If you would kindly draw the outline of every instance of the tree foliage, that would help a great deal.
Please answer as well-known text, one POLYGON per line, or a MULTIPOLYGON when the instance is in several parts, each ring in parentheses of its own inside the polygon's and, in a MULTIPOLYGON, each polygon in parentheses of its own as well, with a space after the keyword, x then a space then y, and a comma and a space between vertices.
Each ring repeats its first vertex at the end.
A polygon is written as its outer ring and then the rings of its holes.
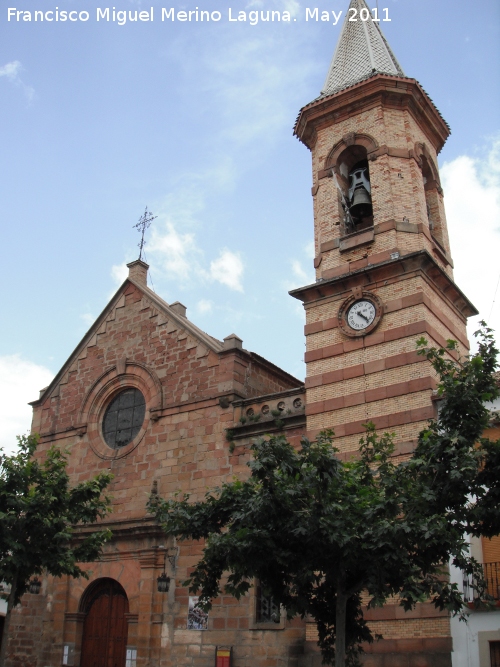
MULTIPOLYGON (((92 479, 71 487, 66 467, 67 463, 65 454, 55 447, 50 448, 44 457, 34 456, 39 439, 35 436, 19 437, 19 452, 12 456, 0 455, 0 580, 10 587, 10 594, 4 595, 9 603, 3 637, 7 634, 11 608, 18 603, 28 587, 32 576, 46 572, 55 576, 68 575, 74 577, 87 576, 77 563, 97 560, 100 554, 102 546, 112 534, 107 530, 80 533, 78 528, 95 523, 109 512, 109 500, 103 493, 113 476, 107 473, 101 473, 92 479)), ((0 660, 2 666, 6 642, 4 640, 0 660)))
POLYGON ((483 403, 499 395, 493 375, 497 353, 490 331, 482 330, 478 355, 456 363, 450 354, 456 347, 451 340, 447 349, 426 349, 426 341, 420 340, 421 352, 428 358, 441 378, 439 391, 444 401, 438 416, 420 434, 415 453, 407 462, 395 463, 391 434, 378 435, 371 423, 360 442, 359 459, 341 461, 333 444, 331 432, 324 432, 313 443, 304 438, 297 451, 281 435, 257 440, 252 447, 253 457, 249 463, 250 477, 244 481, 238 479, 206 494, 204 502, 192 503, 187 495, 180 499, 150 498, 149 508, 167 532, 183 539, 206 539, 204 552, 188 583, 192 591, 200 592, 200 601, 206 610, 223 589, 238 598, 247 592, 256 577, 269 595, 286 609, 287 617, 311 615, 316 621, 323 660, 327 664, 355 663, 362 642, 374 639, 363 617, 361 593, 370 595, 370 606, 382 605, 390 596, 398 596, 403 607, 410 610, 419 601, 430 599, 439 608, 460 613, 463 603, 459 589, 446 578, 446 566, 450 559, 466 572, 479 574, 478 564, 469 556, 466 533, 492 535, 500 532, 499 488, 500 470, 500 442, 492 443, 481 437, 488 422, 488 411, 483 403))

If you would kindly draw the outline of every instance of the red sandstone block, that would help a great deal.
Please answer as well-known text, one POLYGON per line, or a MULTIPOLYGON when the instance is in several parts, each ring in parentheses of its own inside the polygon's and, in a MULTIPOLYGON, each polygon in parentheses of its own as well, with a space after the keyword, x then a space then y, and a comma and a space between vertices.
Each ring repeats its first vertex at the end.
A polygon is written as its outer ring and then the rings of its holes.
MULTIPOLYGON (((347 380, 353 378, 362 376, 364 373, 364 364, 357 364, 359 365, 351 366, 346 368, 342 370, 343 375, 343 379, 347 380)), ((340 373, 341 371, 337 372, 340 373)))
POLYGON ((424 650, 429 651, 429 652, 434 651, 438 653, 449 653, 452 649, 452 638, 448 636, 449 637, 443 637, 427 638, 423 638, 424 650))
POLYGON ((426 322, 416 322, 405 326, 405 336, 410 336, 420 334, 426 331, 426 322))
POLYGON ((403 303, 402 307, 408 307, 422 303, 427 300, 423 292, 417 292, 406 296, 402 299, 403 303))
POLYGON ((371 402, 384 399, 387 397, 387 387, 381 387, 371 390, 367 390, 365 393, 366 402, 371 402))
POLYGON ((341 266, 336 267, 323 271, 322 276, 324 279, 328 279, 336 277, 344 274, 348 272, 348 268, 344 265, 339 265, 341 266))
POLYGON ((352 262, 349 263, 349 270, 352 271, 362 268, 368 265, 368 258, 363 258, 356 261, 352 262))
POLYGON ((235 598, 232 596, 222 596, 220 601, 219 604, 224 605, 238 605, 239 601, 235 598))
POLYGON ((382 667, 382 657, 378 655, 370 655, 365 653, 363 657, 363 667, 382 667))
POLYGON ((325 384, 323 385, 334 383, 340 381, 344 378, 344 372, 341 368, 341 370, 333 371, 323 374, 319 376, 314 376, 322 379, 321 384, 325 384))
MULTIPOLYGON (((323 408, 322 412, 330 411, 343 408, 345 404, 344 403, 344 397, 339 397, 335 398, 329 399, 323 402, 323 408)), ((306 408, 306 415, 307 413, 307 406, 306 408)))
POLYGON ((239 605, 232 607, 228 607, 227 612, 228 617, 237 618, 243 617, 246 616, 246 610, 239 605))
POLYGON ((382 359, 377 361, 368 362, 364 364, 364 370, 365 374, 368 374, 382 371, 385 369, 387 360, 382 359))
POLYGON ((323 358, 329 357, 331 356, 335 356, 339 354, 342 354, 344 350, 343 344, 342 343, 338 343, 338 344, 327 346, 323 349, 323 358))
POLYGON ((409 654, 408 659, 408 667, 429 667, 429 657, 425 654, 415 652, 409 654))
POLYGON ((433 419, 435 416, 435 408, 432 404, 431 406, 411 410, 411 421, 423 421, 429 419, 433 419))
POLYGON ((390 313, 401 309, 403 304, 403 302, 401 298, 397 299, 395 299, 386 304, 384 309, 386 313, 390 313))
POLYGON ((407 363, 407 353, 403 353, 389 357, 385 361, 385 365, 387 369, 399 367, 407 363))
POLYGON ((306 416, 317 414, 324 412, 324 401, 319 401, 314 403, 306 405, 305 412, 306 416))
MULTIPOLYGON (((317 375, 315 376, 311 376, 305 379, 305 385, 306 389, 315 387, 320 386, 324 383, 322 375, 317 375)), ((325 380, 325 383, 328 383, 330 381, 325 380)))
POLYGON ((343 344, 343 351, 347 353, 348 352, 353 351, 359 349, 363 347, 363 340, 361 339, 355 339, 353 340, 345 341, 343 344))
MULTIPOLYGON (((363 651, 370 653, 376 654, 388 654, 393 653, 396 649, 396 641, 389 639, 383 639, 371 644, 362 643, 363 651)), ((384 659, 386 656, 384 655, 384 659)))
POLYGON ((332 317, 334 318, 329 318, 323 321, 323 330, 333 329, 338 327, 338 318, 336 317, 332 317))
POLYGON ((383 656, 383 667, 408 667, 408 659, 406 654, 389 653, 383 656))
POLYGON ((411 411, 402 411, 404 412, 395 413, 388 416, 389 423, 388 426, 390 427, 399 425, 407 423, 411 423, 412 417, 411 411))
POLYGON ((384 415, 376 418, 372 420, 374 422, 377 429, 381 429, 388 428, 390 424, 389 423, 389 417, 388 415, 384 415))
POLYGON ((367 347, 380 344, 384 342, 384 333, 382 332, 375 332, 375 333, 367 335, 364 340, 364 344, 366 348, 367 347))
POLYGON ((344 407, 349 407, 365 403, 365 392, 354 393, 346 396, 344 396, 344 407))
POLYGON ((391 251, 384 251, 379 253, 375 253, 369 256, 368 259, 370 264, 376 264, 381 262, 386 261, 390 258, 391 251))
POLYGON ((403 382, 399 383, 386 387, 387 394, 387 398, 398 396, 409 393, 410 391, 410 387, 409 382, 403 382))
POLYGON ((313 361, 320 360, 323 356, 323 349, 321 348, 319 349, 306 352, 305 355, 304 359, 306 363, 313 361))
POLYGON ((436 385, 435 380, 429 376, 425 377, 416 379, 409 381, 408 386, 408 392, 415 392, 424 390, 429 389, 434 389, 436 385))
MULTIPOLYGON (((338 437, 352 435, 363 432, 364 429, 359 421, 358 421, 343 425, 344 427, 344 433, 341 435, 340 433, 336 433, 338 437)), ((338 429, 338 427, 335 428, 338 429)))
POLYGON ((319 322, 309 323, 311 324, 306 324, 304 327, 304 334, 307 335, 312 334, 323 331, 323 323, 324 322, 320 321, 319 322))
POLYGON ((397 328, 390 329, 384 332, 384 342, 388 342, 399 339, 405 336, 405 327, 395 327, 397 328))

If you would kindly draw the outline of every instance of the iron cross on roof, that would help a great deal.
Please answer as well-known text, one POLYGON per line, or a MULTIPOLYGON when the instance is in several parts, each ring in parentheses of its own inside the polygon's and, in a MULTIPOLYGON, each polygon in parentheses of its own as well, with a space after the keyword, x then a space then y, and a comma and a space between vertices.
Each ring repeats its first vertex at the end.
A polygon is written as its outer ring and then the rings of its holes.
POLYGON ((141 234, 141 239, 138 245, 139 249, 140 249, 139 260, 142 260, 142 255, 144 246, 146 242, 144 238, 145 232, 150 226, 152 221, 158 217, 153 215, 151 212, 149 212, 146 205, 144 214, 140 218, 137 224, 132 227, 136 228, 141 234))

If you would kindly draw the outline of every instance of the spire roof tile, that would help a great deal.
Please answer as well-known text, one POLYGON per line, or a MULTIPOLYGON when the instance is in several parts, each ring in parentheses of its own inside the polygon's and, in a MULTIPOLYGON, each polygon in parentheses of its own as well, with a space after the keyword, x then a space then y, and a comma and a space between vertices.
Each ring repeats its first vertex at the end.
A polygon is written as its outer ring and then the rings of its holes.
POLYGON ((351 0, 341 33, 320 97, 330 95, 379 73, 405 77, 403 70, 393 53, 378 24, 372 20, 372 14, 366 4, 365 0, 351 0), (368 20, 362 20, 361 15, 369 16, 368 20), (356 9, 355 15, 349 10, 356 9), (348 20, 355 16, 356 20, 348 20))

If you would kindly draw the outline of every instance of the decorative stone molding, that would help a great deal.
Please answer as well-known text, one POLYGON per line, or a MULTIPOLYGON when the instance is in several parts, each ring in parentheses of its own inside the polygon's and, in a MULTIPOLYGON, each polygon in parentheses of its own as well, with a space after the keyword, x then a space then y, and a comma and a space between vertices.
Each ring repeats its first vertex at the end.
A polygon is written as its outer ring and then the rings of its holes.
POLYGON ((90 446, 96 455, 103 459, 112 459, 123 458, 136 448, 144 437, 148 423, 147 416, 139 432, 133 440, 127 445, 118 449, 112 449, 105 442, 102 433, 102 420, 106 409, 112 399, 122 390, 128 388, 137 388, 143 395, 146 402, 146 416, 155 410, 161 410, 163 406, 161 383, 155 374, 144 366, 136 363, 125 363, 121 359, 116 366, 103 374, 92 386, 87 393, 78 416, 79 427, 87 427, 87 435, 90 446))

